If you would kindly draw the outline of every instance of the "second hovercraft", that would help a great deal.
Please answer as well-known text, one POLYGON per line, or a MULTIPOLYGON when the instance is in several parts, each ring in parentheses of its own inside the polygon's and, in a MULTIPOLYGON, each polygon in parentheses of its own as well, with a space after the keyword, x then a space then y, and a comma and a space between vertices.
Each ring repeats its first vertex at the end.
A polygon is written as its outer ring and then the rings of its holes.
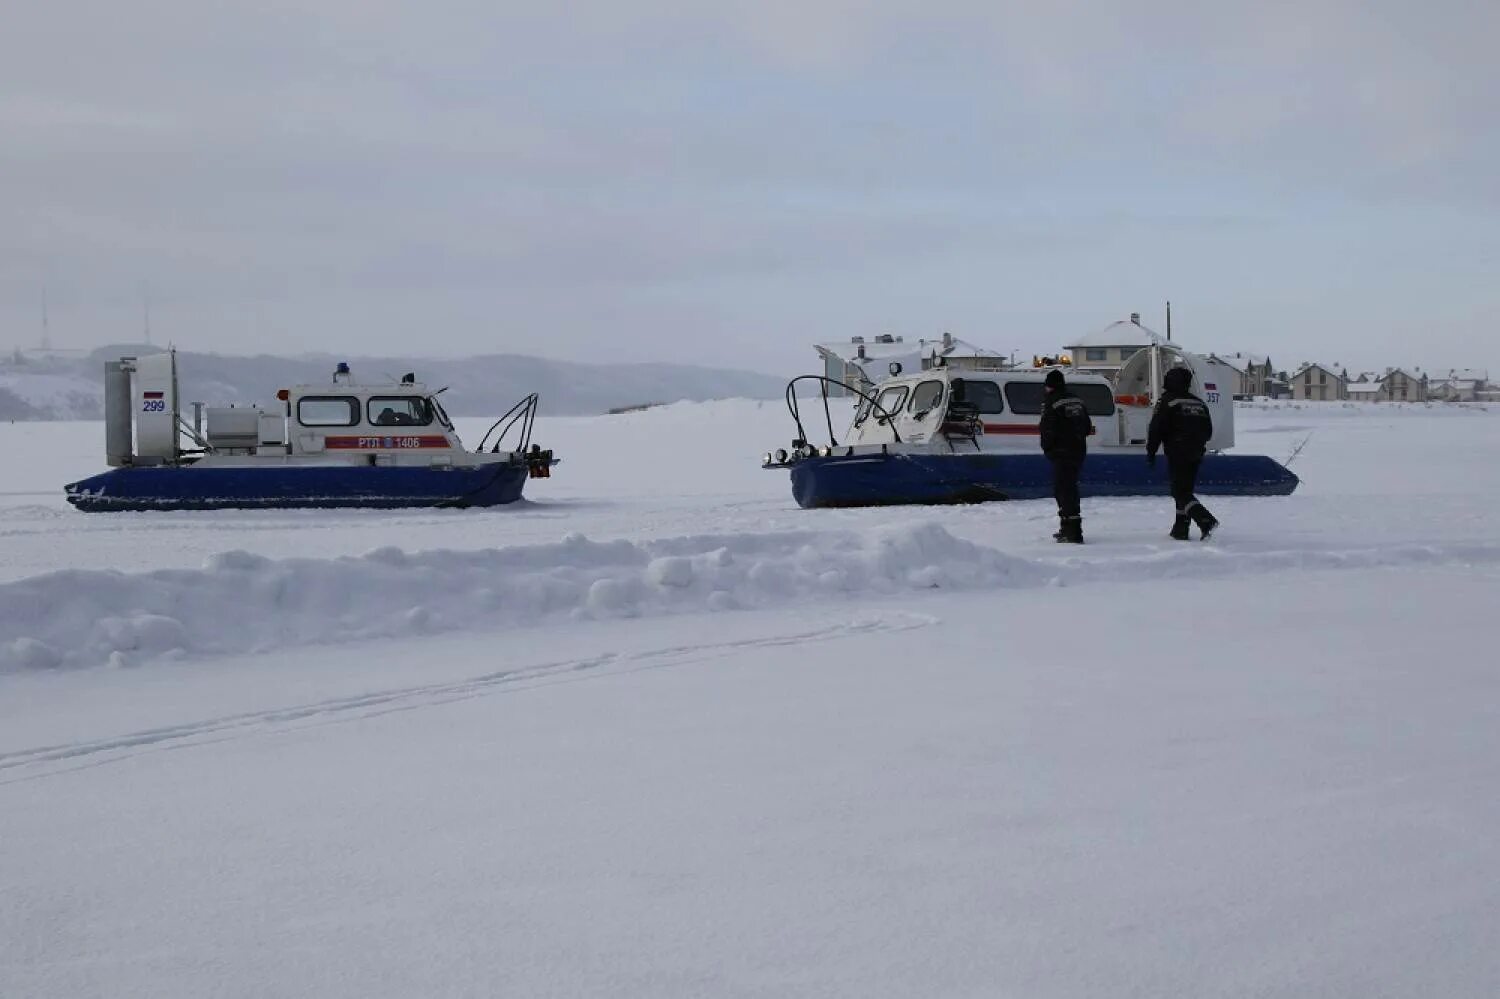
MULTIPOLYGON (((922 371, 905 374, 894 364, 891 379, 858 387, 822 375, 804 375, 788 384, 786 398, 797 432, 790 448, 766 453, 763 467, 789 471, 794 500, 803 508, 960 503, 1049 498, 1052 494, 1051 465, 1039 449, 1038 436, 1047 367, 1011 368, 990 357, 932 358, 922 371), (798 390, 805 383, 818 384, 828 443, 813 443, 804 424, 798 390), (840 387, 857 397, 857 411, 842 441, 835 437, 829 390, 840 387)), ((1218 387, 1232 385, 1233 372, 1215 361, 1162 343, 1138 351, 1123 365, 1114 381, 1098 374, 1068 371, 1069 390, 1085 403, 1095 426, 1079 482, 1083 496, 1167 496, 1170 490, 1165 465, 1149 466, 1144 458, 1150 420, 1165 370, 1178 365, 1192 371, 1194 388, 1209 406, 1215 428, 1198 479, 1197 492, 1211 496, 1285 496, 1295 491, 1300 479, 1273 457, 1225 453, 1235 444, 1233 395, 1218 387)))

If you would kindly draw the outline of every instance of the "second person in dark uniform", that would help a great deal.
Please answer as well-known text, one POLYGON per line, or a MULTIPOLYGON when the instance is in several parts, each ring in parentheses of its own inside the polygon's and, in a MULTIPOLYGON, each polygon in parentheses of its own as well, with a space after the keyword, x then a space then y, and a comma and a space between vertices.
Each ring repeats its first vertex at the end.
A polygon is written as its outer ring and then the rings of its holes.
POLYGON ((1188 368, 1174 366, 1163 378, 1163 392, 1150 423, 1147 446, 1147 463, 1154 465, 1158 449, 1164 450, 1167 458, 1172 495, 1176 505, 1176 517, 1170 536, 1177 540, 1189 540, 1190 523, 1198 524, 1202 538, 1206 540, 1218 525, 1218 521, 1195 496, 1197 474, 1213 432, 1212 418, 1206 403, 1190 391, 1192 375, 1188 368))

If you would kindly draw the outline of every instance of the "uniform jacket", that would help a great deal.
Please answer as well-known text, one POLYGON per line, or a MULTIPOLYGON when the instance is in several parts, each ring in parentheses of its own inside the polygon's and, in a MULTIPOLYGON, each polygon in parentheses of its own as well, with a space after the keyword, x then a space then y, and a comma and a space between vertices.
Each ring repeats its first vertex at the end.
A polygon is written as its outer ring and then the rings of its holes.
POLYGON ((1160 398, 1149 427, 1147 450, 1148 456, 1154 457, 1159 448, 1164 450, 1169 460, 1200 460, 1213 433, 1212 419, 1207 405, 1198 397, 1190 392, 1175 392, 1167 389, 1160 398))
POLYGON ((1047 393, 1044 400, 1039 425, 1041 446, 1045 455, 1052 460, 1081 460, 1086 456, 1087 440, 1094 429, 1084 402, 1063 388, 1047 393))

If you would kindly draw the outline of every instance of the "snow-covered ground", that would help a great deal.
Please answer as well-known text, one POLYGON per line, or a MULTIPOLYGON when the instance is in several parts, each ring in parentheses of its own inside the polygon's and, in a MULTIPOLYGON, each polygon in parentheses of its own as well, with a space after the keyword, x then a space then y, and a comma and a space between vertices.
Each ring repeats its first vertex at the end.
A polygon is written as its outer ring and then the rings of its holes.
POLYGON ((1212 502, 1226 528, 1213 544, 1171 544, 1166 500, 1087 501, 1084 549, 1053 546, 1048 504, 801 512, 756 456, 790 436, 777 403, 727 402, 539 424, 539 439, 566 460, 516 508, 462 512, 79 515, 65 508, 59 484, 99 469, 103 428, 91 424, 0 426, 0 922, 0 995, 1032 996, 1493 995, 1500 991, 1500 795, 1500 642, 1500 414, 1442 407, 1282 406, 1240 411, 1240 450, 1284 457, 1303 440, 1296 496, 1212 502))

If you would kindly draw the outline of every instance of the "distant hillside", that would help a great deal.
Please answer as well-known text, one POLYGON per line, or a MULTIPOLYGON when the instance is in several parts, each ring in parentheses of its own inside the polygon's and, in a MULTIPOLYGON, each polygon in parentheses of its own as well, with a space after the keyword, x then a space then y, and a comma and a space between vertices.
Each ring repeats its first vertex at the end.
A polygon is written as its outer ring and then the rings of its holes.
MULTIPOLYGON (((638 404, 739 397, 779 398, 785 381, 773 376, 744 371, 665 364, 586 364, 498 354, 448 360, 324 355, 239 357, 178 351, 178 365, 183 402, 201 401, 211 404, 269 403, 278 389, 293 384, 316 384, 328 380, 338 360, 348 360, 358 381, 375 382, 413 372, 431 388, 449 387, 442 400, 450 412, 459 416, 498 415, 526 393, 540 392, 544 414, 595 414, 638 404)), ((91 355, 72 357, 27 355, 0 357, 0 420, 96 419, 102 415, 103 362, 123 355, 150 353, 157 349, 133 344, 96 349, 91 355)))

